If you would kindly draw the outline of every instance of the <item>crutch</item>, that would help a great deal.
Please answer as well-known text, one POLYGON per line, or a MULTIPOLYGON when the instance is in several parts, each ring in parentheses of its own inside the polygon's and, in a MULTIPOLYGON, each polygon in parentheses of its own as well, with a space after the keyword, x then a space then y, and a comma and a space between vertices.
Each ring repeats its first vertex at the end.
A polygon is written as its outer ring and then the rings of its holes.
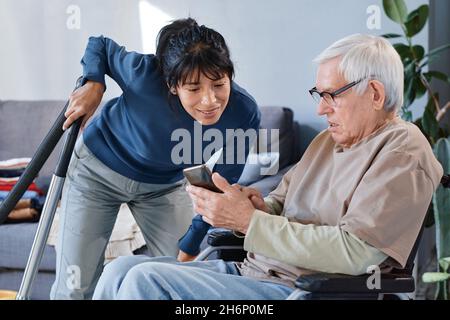
MULTIPOLYGON (((19 291, 16 297, 17 300, 28 300, 32 289, 32 285, 38 270, 44 251, 59 199, 60 198, 68 167, 78 134, 81 127, 82 117, 72 124, 68 131, 63 148, 60 154, 57 166, 52 178, 47 195, 31 250, 24 273, 19 291)), ((7 197, 2 203, 0 207, 0 224, 4 222, 35 178, 63 135, 62 126, 66 119, 64 114, 69 104, 68 100, 49 132, 39 146, 35 154, 18 181, 7 197)), ((75 90, 82 86, 85 82, 83 76, 77 79, 75 90)))

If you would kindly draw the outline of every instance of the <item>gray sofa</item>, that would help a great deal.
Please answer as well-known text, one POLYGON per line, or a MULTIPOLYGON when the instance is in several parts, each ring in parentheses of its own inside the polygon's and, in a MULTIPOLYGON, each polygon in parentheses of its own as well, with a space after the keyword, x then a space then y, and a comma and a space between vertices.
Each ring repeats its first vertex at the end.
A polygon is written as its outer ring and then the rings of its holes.
MULTIPOLYGON (((4 160, 19 157, 32 157, 37 147, 52 125, 65 103, 64 101, 0 101, 0 160, 4 160)), ((0 290, 18 290, 37 227, 37 223, 0 224, 0 290)), ((298 124, 293 121, 293 114, 290 109, 279 107, 263 107, 261 128, 280 129, 279 138, 280 162, 279 166, 280 170, 277 175, 261 177, 252 186, 261 190, 264 195, 270 192, 279 182, 282 176, 293 163, 297 162, 300 157, 299 136, 298 124)), ((33 287, 32 299, 48 299, 50 288, 54 280, 56 252, 53 247, 47 245, 39 271, 33 287)), ((43 189, 47 190, 52 172, 55 167, 63 139, 62 138, 57 147, 41 171, 36 181, 37 185, 43 189)))

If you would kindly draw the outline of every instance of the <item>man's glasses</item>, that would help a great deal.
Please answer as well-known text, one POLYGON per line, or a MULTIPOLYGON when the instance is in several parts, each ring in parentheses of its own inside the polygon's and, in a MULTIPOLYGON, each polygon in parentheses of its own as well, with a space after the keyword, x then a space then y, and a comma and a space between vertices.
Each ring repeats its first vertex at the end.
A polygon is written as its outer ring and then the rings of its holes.
POLYGON ((331 106, 336 106, 335 97, 350 89, 351 88, 362 81, 364 79, 361 79, 357 81, 354 81, 348 84, 341 88, 340 88, 333 92, 326 92, 328 91, 319 92, 316 87, 312 88, 309 92, 313 98, 317 103, 320 103, 320 100, 323 99, 325 103, 331 106))

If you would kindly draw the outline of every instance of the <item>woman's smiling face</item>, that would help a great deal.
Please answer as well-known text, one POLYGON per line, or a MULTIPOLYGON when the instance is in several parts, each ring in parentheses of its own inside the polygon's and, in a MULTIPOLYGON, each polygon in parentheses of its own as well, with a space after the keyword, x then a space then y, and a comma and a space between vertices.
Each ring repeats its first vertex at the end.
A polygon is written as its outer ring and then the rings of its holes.
POLYGON ((228 103, 231 89, 231 85, 229 77, 224 73, 221 78, 212 79, 202 73, 198 74, 194 73, 183 84, 179 84, 176 88, 171 88, 171 93, 178 95, 181 103, 186 112, 203 125, 211 125, 216 123, 220 118, 228 103))

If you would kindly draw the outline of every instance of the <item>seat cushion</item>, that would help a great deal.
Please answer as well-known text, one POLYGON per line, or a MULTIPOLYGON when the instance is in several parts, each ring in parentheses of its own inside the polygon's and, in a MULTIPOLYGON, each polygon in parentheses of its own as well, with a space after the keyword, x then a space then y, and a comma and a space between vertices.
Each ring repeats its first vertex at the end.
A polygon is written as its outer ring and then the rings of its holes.
MULTIPOLYGON (((20 269, 24 269, 28 260, 35 234, 37 229, 38 223, 19 223, 15 224, 4 224, 0 225, 0 268, 20 269)), ((55 271, 56 257, 56 253, 54 247, 46 245, 45 248, 43 257, 39 269, 41 271, 55 271)))
MULTIPOLYGON (((30 299, 35 300, 48 300, 50 297, 50 293, 51 287, 55 279, 55 273, 51 272, 39 272, 36 277, 33 283, 31 292, 30 299)), ((0 289, 5 290, 9 290, 18 291, 23 277, 23 270, 5 269, 0 269, 0 289)))

